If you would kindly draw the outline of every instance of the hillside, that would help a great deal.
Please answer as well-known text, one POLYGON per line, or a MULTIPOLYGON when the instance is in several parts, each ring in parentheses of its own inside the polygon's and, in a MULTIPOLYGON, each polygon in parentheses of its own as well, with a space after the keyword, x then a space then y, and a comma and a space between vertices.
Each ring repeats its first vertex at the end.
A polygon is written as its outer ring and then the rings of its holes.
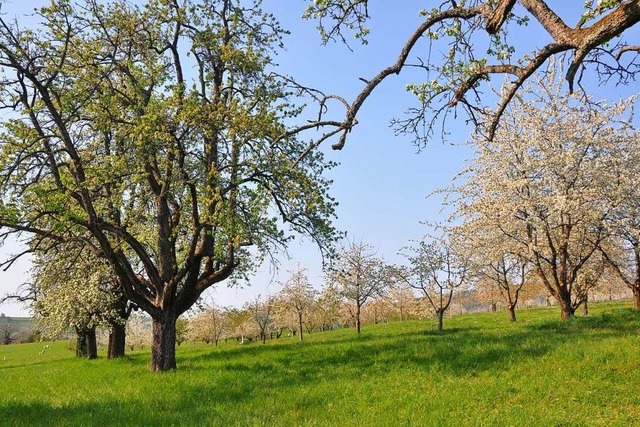
POLYGON ((0 391, 0 411, 4 425, 267 425, 271 426, 324 425, 459 425, 632 425, 640 421, 640 395, 636 392, 640 379, 640 313, 633 312, 627 303, 593 304, 591 317, 559 322, 557 308, 520 311, 518 323, 508 323, 505 313, 472 314, 446 319, 444 333, 436 333, 430 320, 364 326, 360 338, 351 329, 312 334, 302 343, 290 338, 268 341, 267 345, 227 343, 218 348, 202 344, 183 344, 178 350, 178 372, 165 374, 148 373, 148 352, 140 351, 121 361, 75 359, 65 342, 13 345, 0 347, 0 369, 3 385, 0 391))

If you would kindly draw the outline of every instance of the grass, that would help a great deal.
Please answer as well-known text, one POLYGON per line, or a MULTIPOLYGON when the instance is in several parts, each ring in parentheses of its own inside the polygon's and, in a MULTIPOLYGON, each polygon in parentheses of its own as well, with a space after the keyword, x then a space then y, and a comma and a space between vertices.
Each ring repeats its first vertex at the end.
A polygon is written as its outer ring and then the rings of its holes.
POLYGON ((517 324, 508 323, 505 313, 467 315, 446 319, 444 333, 433 332, 431 322, 417 321, 364 326, 360 338, 351 329, 308 335, 302 344, 291 338, 269 341, 267 345, 230 343, 219 348, 197 344, 183 344, 178 350, 178 372, 157 375, 147 372, 148 352, 135 352, 124 360, 110 361, 101 358, 95 361, 76 359, 64 342, 0 346, 0 425, 17 426, 145 425, 268 426, 340 426, 517 425, 570 426, 597 425, 617 426, 640 425, 640 313, 633 312, 627 303, 592 304, 592 316, 561 323, 556 309, 521 311, 517 324))

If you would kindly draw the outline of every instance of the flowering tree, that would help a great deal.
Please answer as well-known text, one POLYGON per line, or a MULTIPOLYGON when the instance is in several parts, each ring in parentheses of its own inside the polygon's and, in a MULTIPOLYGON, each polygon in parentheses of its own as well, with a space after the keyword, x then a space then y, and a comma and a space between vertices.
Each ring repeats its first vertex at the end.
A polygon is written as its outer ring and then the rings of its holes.
POLYGON ((438 331, 443 331, 443 318, 445 313, 450 307, 454 291, 466 284, 470 278, 471 269, 468 260, 456 253, 447 236, 430 241, 421 241, 414 247, 405 248, 401 253, 405 256, 408 264, 395 269, 396 276, 402 281, 413 288, 421 292, 438 319, 438 331))
MULTIPOLYGON (((207 0, 203 2, 160 0, 143 5, 117 0, 104 4, 91 0, 81 6, 62 0, 38 11, 38 31, 27 30, 0 17, 0 106, 5 112, 0 123, 3 135, 0 156, 0 238, 13 233, 26 234, 38 242, 83 240, 89 251, 105 259, 128 299, 153 318, 153 340, 150 368, 153 372, 175 369, 176 319, 194 305, 207 288, 250 270, 255 260, 286 245, 294 231, 309 236, 325 251, 338 235, 331 224, 335 203, 328 195, 329 182, 322 174, 331 166, 313 146, 340 129, 342 123, 320 120, 291 127, 302 108, 295 105, 294 93, 312 93, 276 73, 273 58, 281 44, 283 31, 274 17, 260 10, 259 1, 207 0), (299 135, 306 129, 319 129, 320 136, 304 142, 299 135)), ((312 92, 322 105, 323 94, 312 92)))
POLYGON ((364 243, 351 242, 347 247, 343 247, 331 268, 327 279, 334 287, 336 293, 342 298, 354 321, 357 334, 361 332, 361 314, 363 305, 371 298, 381 294, 386 287, 388 279, 386 268, 382 260, 376 257, 372 247, 364 243))
POLYGON ((570 93, 563 93, 554 72, 529 90, 526 97, 516 98, 492 141, 479 136, 474 142, 477 148, 477 157, 463 175, 465 182, 454 190, 459 196, 453 204, 458 218, 463 219, 467 229, 499 236, 519 256, 526 257, 533 263, 536 273, 547 289, 560 304, 562 320, 571 317, 582 299, 572 299, 581 273, 608 235, 605 222, 618 202, 611 194, 617 194, 618 179, 623 163, 614 146, 634 136, 623 115, 631 101, 611 105, 593 102, 589 105, 578 102, 570 93))
POLYGON ((298 332, 300 341, 303 341, 303 325, 304 321, 315 301, 316 296, 316 292, 310 284, 306 275, 306 269, 298 267, 285 282, 282 289, 277 296, 277 300, 280 306, 284 308, 286 312, 291 312, 296 318, 298 332))

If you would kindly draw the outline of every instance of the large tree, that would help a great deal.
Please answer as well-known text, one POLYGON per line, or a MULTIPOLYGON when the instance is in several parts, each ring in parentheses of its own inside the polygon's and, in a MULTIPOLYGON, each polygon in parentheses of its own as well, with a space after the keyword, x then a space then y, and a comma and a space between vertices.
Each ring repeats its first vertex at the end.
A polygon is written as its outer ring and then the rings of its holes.
POLYGON ((595 263, 594 256, 608 236, 605 220, 611 215, 617 201, 610 198, 610 193, 621 183, 618 179, 623 162, 614 146, 627 139, 635 137, 624 114, 630 102, 623 102, 613 105, 593 102, 588 106, 562 90, 552 73, 527 92, 527 96, 516 100, 508 111, 492 142, 479 136, 475 141, 478 154, 464 174, 464 183, 454 190, 459 193, 454 206, 456 216, 462 219, 470 230, 489 230, 502 236, 515 254, 529 258, 542 282, 560 305, 562 319, 570 318, 582 300, 577 293, 582 287, 583 273, 595 263))
POLYGON ((275 74, 272 58, 281 43, 282 30, 274 18, 262 12, 257 3, 232 0, 209 0, 202 2, 158 0, 141 6, 118 0, 104 4, 91 0, 77 6, 62 0, 38 11, 38 32, 26 29, 0 18, 0 105, 4 111, 0 163, 0 224, 2 236, 22 232, 39 241, 82 241, 95 255, 106 260, 127 297, 153 318, 152 371, 175 370, 176 319, 193 305, 207 288, 251 267, 251 260, 287 243, 291 231, 307 234, 325 249, 336 236, 330 220, 334 212, 334 201, 326 195, 329 183, 321 175, 329 165, 318 152, 309 148, 339 128, 339 122, 310 122, 294 130, 290 125, 301 110, 290 103, 292 80, 275 74), (329 130, 314 141, 301 142, 298 131, 321 128, 329 130))
MULTIPOLYGON (((566 80, 571 91, 578 86, 584 69, 595 69, 604 80, 614 79, 626 83, 633 80, 637 72, 640 47, 627 42, 628 30, 640 21, 640 0, 613 0, 577 2, 549 2, 542 0, 444 0, 434 4, 431 9, 415 10, 423 19, 398 50, 397 60, 373 76, 364 76, 365 86, 348 107, 344 131, 334 148, 343 148, 350 128, 357 123, 357 115, 363 104, 382 82, 406 69, 422 68, 426 79, 408 87, 418 96, 419 106, 411 109, 407 118, 396 123, 399 131, 412 134, 419 143, 425 142, 440 119, 450 116, 457 117, 456 110, 461 108, 476 125, 481 125, 487 136, 492 137, 507 106, 526 81, 553 58, 563 57, 567 64, 566 80), (497 101, 490 95, 489 84, 496 80, 500 83, 506 79, 506 87, 497 101)), ((358 40, 367 40, 369 13, 379 3, 366 0, 316 0, 307 8, 306 17, 317 19, 323 40, 347 41, 352 31, 358 40)))

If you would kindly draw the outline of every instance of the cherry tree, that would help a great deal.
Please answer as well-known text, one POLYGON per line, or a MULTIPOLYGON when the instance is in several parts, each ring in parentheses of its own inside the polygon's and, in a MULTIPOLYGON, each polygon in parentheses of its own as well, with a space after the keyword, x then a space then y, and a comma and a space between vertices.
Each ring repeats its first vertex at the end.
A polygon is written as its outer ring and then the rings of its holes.
POLYGON ((615 145, 635 136, 626 116, 631 100, 610 105, 603 102, 582 103, 568 92, 562 92, 556 70, 535 85, 528 88, 525 96, 516 98, 492 140, 477 136, 474 142, 478 155, 462 175, 464 182, 452 190, 456 195, 453 205, 456 218, 464 221, 466 229, 497 234, 520 256, 527 257, 534 266, 536 274, 550 293, 560 303, 562 320, 571 317, 582 299, 574 297, 578 279, 608 235, 605 222, 619 201, 614 197, 623 161, 616 153, 615 145))

